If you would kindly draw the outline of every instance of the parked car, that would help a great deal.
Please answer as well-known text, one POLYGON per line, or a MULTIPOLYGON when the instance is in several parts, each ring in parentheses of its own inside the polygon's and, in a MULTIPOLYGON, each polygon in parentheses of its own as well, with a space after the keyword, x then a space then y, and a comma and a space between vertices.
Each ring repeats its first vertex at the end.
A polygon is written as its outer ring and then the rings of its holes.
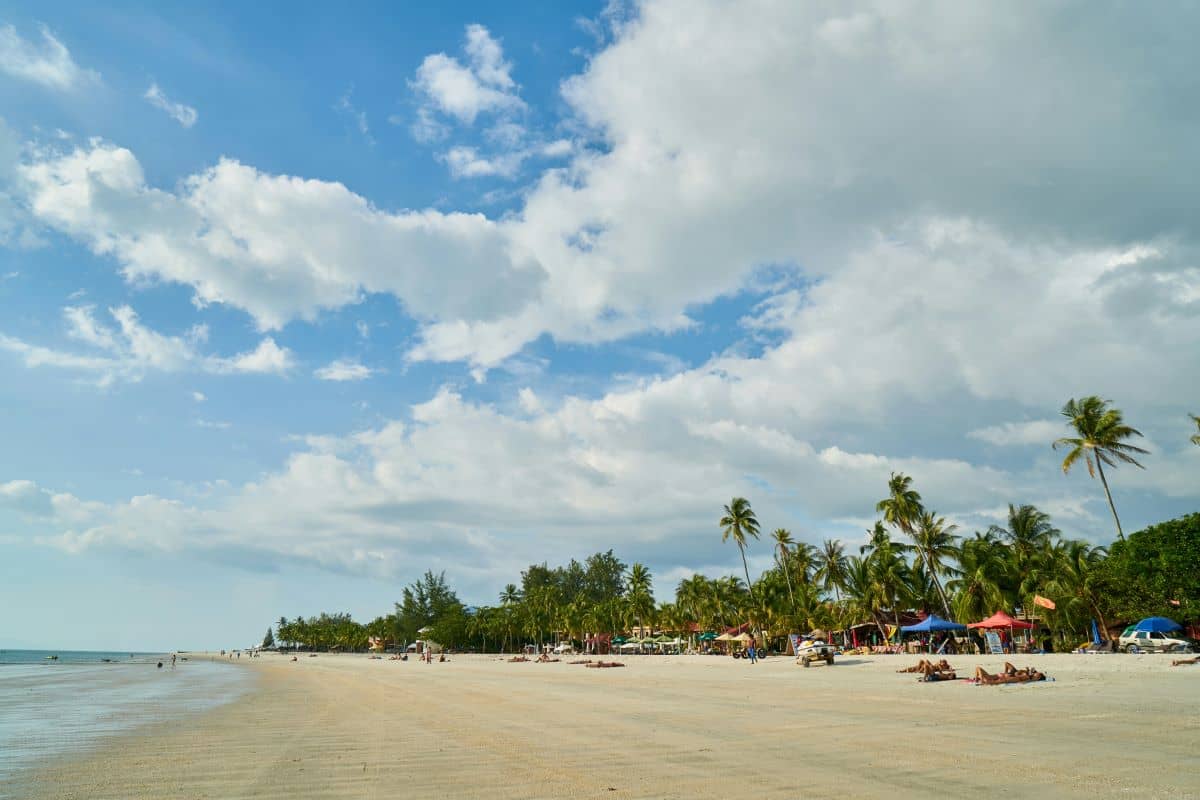
POLYGON ((1138 631, 1132 626, 1124 630, 1119 639, 1119 648, 1125 652, 1164 652, 1185 653, 1192 652, 1194 644, 1191 640, 1181 637, 1174 633, 1166 633, 1155 631, 1138 631))

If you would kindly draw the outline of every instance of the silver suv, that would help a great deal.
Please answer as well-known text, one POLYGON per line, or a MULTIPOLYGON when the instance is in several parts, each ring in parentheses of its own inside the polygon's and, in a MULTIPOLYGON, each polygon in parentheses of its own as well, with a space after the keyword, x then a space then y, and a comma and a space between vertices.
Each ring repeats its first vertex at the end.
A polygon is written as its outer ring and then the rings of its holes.
POLYGON ((1192 651, 1193 643, 1185 638, 1177 638, 1176 634, 1158 632, 1138 631, 1131 626, 1122 633, 1119 640, 1120 649, 1126 652, 1165 652, 1186 653, 1192 651))

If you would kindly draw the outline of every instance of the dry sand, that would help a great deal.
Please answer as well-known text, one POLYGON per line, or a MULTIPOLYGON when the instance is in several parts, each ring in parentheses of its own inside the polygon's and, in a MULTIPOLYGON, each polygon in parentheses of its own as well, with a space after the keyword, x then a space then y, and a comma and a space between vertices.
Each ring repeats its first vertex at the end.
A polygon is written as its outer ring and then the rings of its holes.
MULTIPOLYGON (((718 657, 625 657, 626 668, 601 670, 566 664, 506 663, 485 656, 456 656, 448 663, 377 661, 358 656, 285 657, 270 655, 238 664, 259 674, 256 690, 240 701, 185 721, 151 728, 109 742, 95 753, 42 767, 17 787, 17 796, 56 798, 388 798, 409 796, 482 798, 867 797, 1200 797, 1200 665, 1170 668, 1170 656, 1064 655, 1018 657, 1017 665, 1034 664, 1057 680, 1039 685, 980 687, 965 682, 924 684, 894 670, 915 663, 915 656, 845 657, 832 667, 798 668, 790 658, 775 657, 755 665, 718 657)), ((980 664, 995 672, 1003 660, 993 657, 950 657, 962 675, 980 664)))

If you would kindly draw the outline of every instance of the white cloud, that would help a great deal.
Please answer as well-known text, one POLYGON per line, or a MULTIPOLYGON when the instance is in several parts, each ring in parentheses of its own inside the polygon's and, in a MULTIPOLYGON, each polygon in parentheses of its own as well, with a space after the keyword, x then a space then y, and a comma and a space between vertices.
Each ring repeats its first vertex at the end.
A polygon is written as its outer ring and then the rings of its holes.
POLYGON ((262 329, 278 328, 293 318, 313 319, 320 310, 359 302, 366 291, 397 295, 417 318, 490 319, 520 308, 535 295, 543 270, 507 236, 501 226, 477 214, 426 211, 383 212, 339 183, 268 175, 229 159, 184 181, 176 194, 145 186, 141 165, 130 151, 93 140, 86 149, 45 156, 19 168, 32 211, 41 221, 86 243, 96 254, 116 258, 129 281, 163 280, 192 286, 197 304, 227 303, 250 312, 262 329))
MULTIPOLYGON (((198 347, 206 341, 208 333, 204 326, 194 326, 181 336, 165 335, 143 325, 131 307, 123 306, 108 309, 117 326, 113 328, 96 319, 93 306, 72 306, 63 310, 69 336, 100 352, 95 354, 69 352, 30 344, 19 339, 0 334, 0 349, 19 354, 27 367, 47 366, 91 374, 100 385, 108 385, 119 380, 138 381, 150 371, 176 372, 197 371, 218 374, 244 373, 285 374, 294 367, 294 357, 290 350, 280 347, 270 336, 262 340, 254 350, 228 357, 205 354, 198 347)), ((193 393, 193 399, 202 403, 203 394, 193 393)))
MULTIPOLYGON (((526 104, 515 94, 516 86, 510 75, 512 65, 504 60, 501 46, 482 25, 467 26, 464 48, 467 59, 466 65, 454 57, 439 53, 427 56, 417 70, 412 86, 425 99, 427 111, 436 111, 448 115, 465 124, 472 125, 479 114, 487 112, 508 112, 523 109, 526 104)), ((428 130, 421 130, 418 139, 428 140, 428 130)))
POLYGON ((338 359, 329 364, 314 371, 314 376, 321 380, 340 382, 365 380, 374 374, 374 370, 356 361, 338 359))
POLYGON ((985 427, 969 431, 966 436, 999 446, 1028 445, 1048 446, 1056 439, 1067 434, 1062 421, 1037 420, 1024 422, 1010 422, 999 425, 985 427))
POLYGON ((359 319, 356 323, 356 329, 360 338, 367 339, 370 337, 370 325, 365 321, 359 319))
POLYGON ((207 398, 206 395, 201 392, 197 391, 193 391, 191 394, 193 401, 197 403, 201 403, 206 402, 207 398))
POLYGON ((199 418, 194 421, 194 423, 197 427, 214 430, 226 430, 231 427, 231 423, 224 421, 216 421, 199 418))
POLYGON ((144 98, 152 105, 161 110, 185 128, 191 128, 198 120, 198 113, 194 107, 170 100, 157 83, 152 83, 145 93, 144 98))
POLYGON ((99 81, 99 75, 95 71, 80 68, 73 60, 67 47, 45 27, 41 28, 41 42, 23 39, 12 24, 0 24, 0 72, 53 89, 62 91, 76 89, 99 81))
POLYGON ((495 176, 506 177, 513 177, 519 169, 526 156, 524 152, 515 152, 501 153, 492 157, 481 157, 475 148, 466 146, 455 146, 441 156, 449 168, 452 176, 456 178, 471 178, 495 176))

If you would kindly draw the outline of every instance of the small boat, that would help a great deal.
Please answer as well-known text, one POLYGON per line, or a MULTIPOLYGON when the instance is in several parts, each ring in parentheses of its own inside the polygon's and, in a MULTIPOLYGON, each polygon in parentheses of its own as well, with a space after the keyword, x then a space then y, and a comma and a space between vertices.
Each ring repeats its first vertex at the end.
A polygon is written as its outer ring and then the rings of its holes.
POLYGON ((59 656, 56 654, 52 655, 48 655, 44 657, 47 660, 58 660, 59 656))

